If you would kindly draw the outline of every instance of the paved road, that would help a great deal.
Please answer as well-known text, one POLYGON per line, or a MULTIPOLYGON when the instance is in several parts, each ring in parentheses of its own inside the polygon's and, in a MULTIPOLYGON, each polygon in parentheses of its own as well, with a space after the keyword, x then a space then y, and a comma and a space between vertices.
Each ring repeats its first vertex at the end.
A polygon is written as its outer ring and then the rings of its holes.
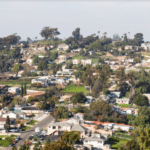
POLYGON ((16 144, 17 148, 19 148, 19 146, 23 144, 25 140, 27 140, 29 137, 30 136, 35 133, 35 129, 36 127, 40 127, 42 129, 46 127, 47 127, 47 126, 50 122, 54 120, 55 119, 51 116, 49 114, 46 118, 39 122, 33 127, 29 130, 22 133, 21 132, 20 138, 21 136, 21 140, 16 144))

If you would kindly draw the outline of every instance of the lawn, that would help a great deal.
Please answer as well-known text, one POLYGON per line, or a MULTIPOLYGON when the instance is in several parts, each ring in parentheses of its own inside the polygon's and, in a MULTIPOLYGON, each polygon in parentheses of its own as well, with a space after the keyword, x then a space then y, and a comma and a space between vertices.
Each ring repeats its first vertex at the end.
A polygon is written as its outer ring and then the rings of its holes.
POLYGON ((129 141, 128 140, 120 138, 119 138, 112 136, 112 138, 111 136, 107 142, 105 143, 110 144, 111 144, 111 148, 114 149, 118 149, 121 143, 124 144, 125 144, 129 141))
POLYGON ((7 137, 4 139, 0 140, 0 146, 4 147, 8 147, 10 144, 10 143, 14 142, 12 141, 16 139, 15 138, 18 136, 14 135, 9 136, 5 135, 1 135, 0 138, 7 137))
POLYGON ((130 104, 118 104, 118 106, 126 108, 130 106, 130 104))
POLYGON ((26 131, 30 129, 32 127, 28 126, 23 126, 22 129, 22 131, 26 131))
POLYGON ((93 64, 98 63, 99 58, 92 58, 92 62, 93 64))
POLYGON ((84 86, 77 86, 74 84, 69 84, 69 85, 65 87, 62 91, 63 92, 68 92, 72 93, 79 92, 85 92, 90 93, 90 91, 89 90, 85 90, 84 86))
POLYGON ((79 60, 84 59, 85 59, 85 57, 78 55, 76 55, 72 57, 72 61, 74 59, 81 59, 79 60))
POLYGON ((31 125, 35 125, 36 121, 37 122, 39 121, 33 120, 29 121, 27 124, 31 125))

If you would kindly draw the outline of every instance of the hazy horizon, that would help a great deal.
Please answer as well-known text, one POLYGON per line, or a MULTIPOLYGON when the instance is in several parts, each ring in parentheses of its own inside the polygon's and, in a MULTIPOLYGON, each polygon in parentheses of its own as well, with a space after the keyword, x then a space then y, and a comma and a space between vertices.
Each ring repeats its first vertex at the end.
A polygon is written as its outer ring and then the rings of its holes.
POLYGON ((70 1, 72 2, 66 1, 61 2, 59 1, 43 1, 45 2, 39 1, 13 1, 15 2, 9 1, 0 1, 0 14, 1 18, 0 25, 1 30, 0 31, 0 37, 4 37, 14 33, 16 33, 21 36, 22 40, 26 40, 27 36, 34 40, 34 37, 38 37, 38 39, 43 39, 39 34, 43 27, 48 26, 53 27, 57 27, 61 34, 57 36, 63 39, 68 37, 72 35, 72 31, 79 26, 81 34, 85 37, 94 33, 100 32, 100 37, 106 31, 108 37, 112 37, 114 33, 118 33, 121 37, 125 33, 130 32, 130 38, 133 38, 134 34, 139 33, 139 32, 144 34, 144 41, 150 41, 150 35, 148 34, 150 31, 150 21, 147 16, 150 14, 150 8, 149 10, 150 3, 145 1, 146 2, 118 1, 106 1, 108 2, 100 1, 101 2, 95 1, 94 2, 88 1, 70 1))

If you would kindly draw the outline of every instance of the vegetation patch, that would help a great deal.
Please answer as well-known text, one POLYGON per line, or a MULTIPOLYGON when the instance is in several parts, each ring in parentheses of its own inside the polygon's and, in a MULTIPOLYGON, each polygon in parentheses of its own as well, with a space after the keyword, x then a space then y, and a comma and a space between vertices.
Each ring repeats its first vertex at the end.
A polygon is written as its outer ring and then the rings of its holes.
POLYGON ((1 139, 0 142, 0 146, 3 147, 7 147, 11 144, 10 143, 14 142, 12 141, 16 139, 15 138, 18 136, 14 135, 9 136, 5 135, 1 135, 0 138, 1 139), (1 138, 5 137, 5 139, 3 139, 1 138))
POLYGON ((39 121, 33 120, 29 121, 27 124, 31 125, 35 125, 36 121, 37 122, 39 121))
POLYGON ((28 126, 23 126, 22 129, 22 131, 26 131, 30 129, 32 127, 28 126))
POLYGON ((69 85, 65 87, 62 91, 63 92, 68 92, 72 93, 79 92, 85 92, 90 93, 90 91, 89 90, 85 90, 84 86, 77 86, 74 84, 69 84, 69 85))
POLYGON ((108 141, 107 140, 106 144, 111 144, 111 148, 114 149, 118 149, 120 146, 120 144, 125 144, 129 141, 126 139, 118 138, 113 136, 111 137, 110 137, 108 141))

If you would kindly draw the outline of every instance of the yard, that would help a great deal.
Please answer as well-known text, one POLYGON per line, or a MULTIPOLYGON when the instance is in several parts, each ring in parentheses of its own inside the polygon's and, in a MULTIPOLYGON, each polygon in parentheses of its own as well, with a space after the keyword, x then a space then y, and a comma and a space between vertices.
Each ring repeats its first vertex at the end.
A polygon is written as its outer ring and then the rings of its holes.
POLYGON ((10 144, 11 143, 13 142, 13 139, 14 141, 17 136, 15 135, 8 136, 6 135, 0 135, 0 140, 1 138, 0 142, 0 146, 3 147, 8 147, 10 144), (5 137, 5 139, 1 139, 4 138, 5 137))
POLYGON ((32 127, 28 126, 23 126, 22 129, 22 131, 26 131, 30 129, 32 127))
POLYGON ((33 120, 29 121, 27 124, 31 125, 35 125, 36 121, 37 122, 39 121, 33 120))
POLYGON ((84 86, 78 86, 74 84, 69 84, 69 85, 65 87, 62 91, 63 92, 68 93, 66 92, 70 93, 81 92, 85 92, 90 93, 90 91, 89 90, 85 90, 84 86))
POLYGON ((74 56, 73 55, 72 60, 75 59, 81 59, 79 60, 84 59, 85 59, 85 57, 81 56, 77 54, 77 55, 74 56))
POLYGON ((113 136, 111 137, 110 137, 108 141, 105 143, 110 144, 112 149, 118 149, 120 145, 121 144, 125 144, 129 141, 126 139, 118 138, 113 136))

